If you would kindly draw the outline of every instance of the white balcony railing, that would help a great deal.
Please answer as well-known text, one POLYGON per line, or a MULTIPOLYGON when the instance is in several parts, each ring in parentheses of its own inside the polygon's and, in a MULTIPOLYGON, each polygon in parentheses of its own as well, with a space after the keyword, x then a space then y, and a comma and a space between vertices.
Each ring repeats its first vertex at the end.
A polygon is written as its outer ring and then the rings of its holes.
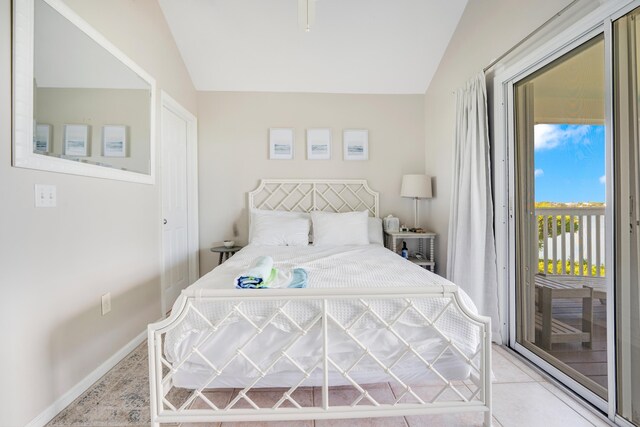
POLYGON ((564 207, 562 208, 536 208, 535 213, 537 218, 539 247, 539 270, 551 274, 557 274, 587 276, 604 276, 605 232, 605 207, 580 207, 570 208, 564 207))

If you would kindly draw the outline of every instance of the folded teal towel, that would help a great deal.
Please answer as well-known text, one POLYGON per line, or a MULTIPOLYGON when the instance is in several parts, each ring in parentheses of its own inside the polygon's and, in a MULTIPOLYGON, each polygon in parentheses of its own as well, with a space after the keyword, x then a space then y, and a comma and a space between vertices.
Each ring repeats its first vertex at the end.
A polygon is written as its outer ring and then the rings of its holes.
POLYGON ((306 288, 308 283, 308 275, 307 271, 301 268, 296 268, 292 270, 292 276, 291 283, 286 287, 293 288, 306 288))
POLYGON ((273 267, 273 259, 269 256, 260 256, 254 260, 246 271, 236 278, 236 287, 241 288, 246 288, 265 287, 275 276, 277 272, 273 267))

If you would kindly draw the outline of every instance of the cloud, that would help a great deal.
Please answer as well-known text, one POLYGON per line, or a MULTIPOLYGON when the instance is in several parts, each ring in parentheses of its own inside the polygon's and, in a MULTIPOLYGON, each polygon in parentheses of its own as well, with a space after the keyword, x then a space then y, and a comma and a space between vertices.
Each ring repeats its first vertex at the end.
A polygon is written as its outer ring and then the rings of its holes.
POLYGON ((587 125, 561 125, 539 124, 534 126, 534 142, 535 150, 546 150, 555 148, 568 142, 581 143, 587 144, 591 141, 585 138, 591 127, 587 125))
POLYGON ((535 178, 536 177, 540 176, 544 174, 544 170, 542 169, 535 169, 534 174, 535 178))
POLYGON ((599 182, 602 184, 606 184, 606 175, 604 175, 599 178, 599 182))

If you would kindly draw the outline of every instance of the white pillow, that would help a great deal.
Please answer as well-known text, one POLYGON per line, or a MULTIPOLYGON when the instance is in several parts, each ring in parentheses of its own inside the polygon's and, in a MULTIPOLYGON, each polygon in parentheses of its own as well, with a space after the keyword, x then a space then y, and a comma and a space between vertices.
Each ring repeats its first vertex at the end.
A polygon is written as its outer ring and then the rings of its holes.
POLYGON ((379 244, 384 246, 383 234, 382 229, 382 219, 373 217, 368 217, 368 238, 370 244, 379 244))
POLYGON ((335 213, 313 211, 311 215, 313 230, 313 242, 314 246, 322 246, 335 245, 339 246, 346 245, 365 245, 369 244, 368 229, 368 211, 357 212, 335 213))
POLYGON ((266 210, 254 208, 251 208, 250 212, 251 218, 250 226, 249 231, 249 242, 252 242, 254 226, 254 223, 261 220, 261 217, 267 216, 274 217, 279 217, 293 219, 306 219, 310 223, 310 217, 309 213, 303 212, 294 212, 274 210, 266 210))
POLYGON ((260 215, 253 217, 251 225, 252 231, 252 235, 249 242, 253 244, 277 246, 307 246, 309 234, 309 220, 304 218, 292 218, 287 216, 271 215, 260 215))

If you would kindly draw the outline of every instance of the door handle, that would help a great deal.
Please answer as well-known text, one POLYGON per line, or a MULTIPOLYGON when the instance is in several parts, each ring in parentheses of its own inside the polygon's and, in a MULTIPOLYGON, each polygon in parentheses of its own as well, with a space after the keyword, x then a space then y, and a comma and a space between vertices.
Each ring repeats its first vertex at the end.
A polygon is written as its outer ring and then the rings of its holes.
POLYGON ((163 219, 163 224, 166 225, 167 223, 167 219, 165 219, 167 218, 163 219))

